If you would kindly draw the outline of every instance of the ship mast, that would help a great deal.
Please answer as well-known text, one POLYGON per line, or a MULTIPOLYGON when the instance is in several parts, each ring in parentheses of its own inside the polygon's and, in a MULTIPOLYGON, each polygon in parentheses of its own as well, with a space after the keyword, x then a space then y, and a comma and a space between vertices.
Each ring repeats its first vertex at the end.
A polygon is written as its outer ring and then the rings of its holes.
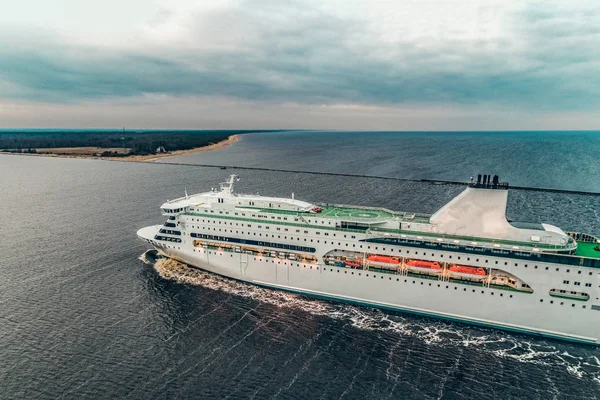
POLYGON ((228 195, 233 195, 233 191, 234 183, 237 181, 239 181, 239 177, 237 175, 233 174, 232 174, 226 182, 224 182, 220 183, 220 188, 222 193, 228 195))

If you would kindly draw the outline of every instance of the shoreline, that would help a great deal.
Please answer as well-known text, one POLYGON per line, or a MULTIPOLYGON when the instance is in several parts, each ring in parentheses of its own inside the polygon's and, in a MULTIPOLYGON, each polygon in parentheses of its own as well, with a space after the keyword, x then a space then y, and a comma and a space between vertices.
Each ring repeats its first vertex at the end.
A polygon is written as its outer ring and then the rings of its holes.
POLYGON ((105 157, 93 155, 62 154, 22 153, 18 153, 4 152, 0 151, 0 155, 11 155, 34 156, 43 157, 66 158, 92 159, 97 160, 134 162, 153 162, 163 158, 191 154, 206 151, 216 150, 226 148, 237 142, 241 139, 241 133, 231 135, 224 140, 201 147, 183 150, 178 150, 171 152, 162 154, 136 155, 121 157, 105 157))

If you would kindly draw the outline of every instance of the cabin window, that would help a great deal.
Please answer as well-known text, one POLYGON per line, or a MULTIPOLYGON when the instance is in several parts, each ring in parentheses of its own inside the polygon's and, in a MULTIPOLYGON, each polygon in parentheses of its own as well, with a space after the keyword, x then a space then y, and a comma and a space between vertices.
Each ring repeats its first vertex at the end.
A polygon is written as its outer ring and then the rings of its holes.
POLYGON ((563 284, 569 284, 569 281, 567 280, 563 280, 563 284))

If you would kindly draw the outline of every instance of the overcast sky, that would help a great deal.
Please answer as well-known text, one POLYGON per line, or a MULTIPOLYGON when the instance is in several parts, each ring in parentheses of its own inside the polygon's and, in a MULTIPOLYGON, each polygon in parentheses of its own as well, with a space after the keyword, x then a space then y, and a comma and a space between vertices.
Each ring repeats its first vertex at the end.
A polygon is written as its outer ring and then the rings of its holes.
POLYGON ((302 1, 270 0, 0 0, 0 127, 45 127, 214 128, 295 128, 415 130, 600 129, 600 1, 426 0, 306 0, 302 1))

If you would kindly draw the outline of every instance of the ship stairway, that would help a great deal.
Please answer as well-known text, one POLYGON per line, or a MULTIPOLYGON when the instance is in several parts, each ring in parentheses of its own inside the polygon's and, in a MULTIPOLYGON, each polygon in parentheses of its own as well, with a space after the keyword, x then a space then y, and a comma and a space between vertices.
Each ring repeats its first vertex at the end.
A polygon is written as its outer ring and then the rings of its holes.
POLYGON ((299 215, 299 219, 303 221, 305 223, 303 224, 309 225, 309 222, 301 215, 299 215))

